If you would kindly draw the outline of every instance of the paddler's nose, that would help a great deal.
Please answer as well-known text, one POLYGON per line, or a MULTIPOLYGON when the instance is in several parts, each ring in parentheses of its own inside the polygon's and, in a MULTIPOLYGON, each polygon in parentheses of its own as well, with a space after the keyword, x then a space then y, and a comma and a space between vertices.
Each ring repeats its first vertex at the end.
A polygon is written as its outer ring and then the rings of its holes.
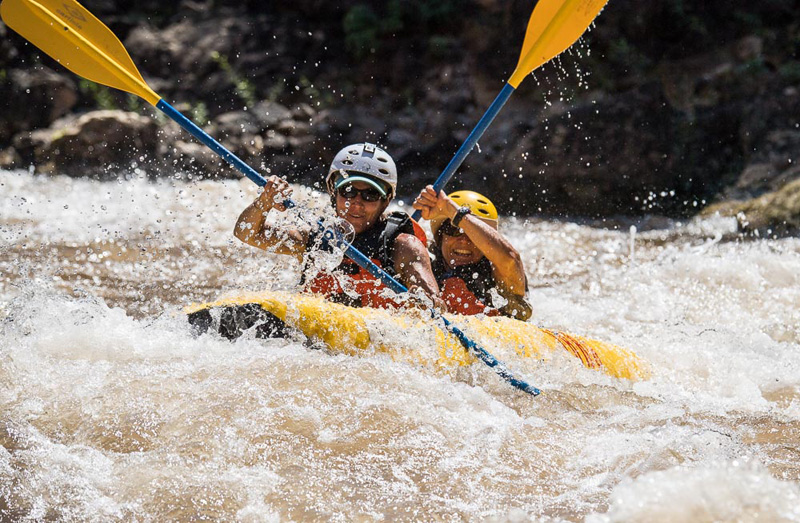
POLYGON ((467 234, 465 233, 455 238, 456 244, 467 244, 472 245, 474 244, 467 234))
POLYGON ((363 207, 365 203, 366 202, 362 199, 362 195, 360 192, 356 194, 356 196, 348 200, 351 204, 351 205, 356 204, 357 204, 361 207, 363 207))

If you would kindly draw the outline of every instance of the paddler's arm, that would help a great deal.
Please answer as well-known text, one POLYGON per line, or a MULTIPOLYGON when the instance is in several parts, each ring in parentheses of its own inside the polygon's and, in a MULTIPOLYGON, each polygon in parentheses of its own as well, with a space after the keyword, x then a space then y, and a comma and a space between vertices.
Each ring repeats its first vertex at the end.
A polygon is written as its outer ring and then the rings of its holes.
POLYGON ((524 266, 518 251, 496 230, 473 215, 467 215, 458 224, 472 241, 491 262, 494 277, 499 294, 508 302, 499 309, 504 313, 518 320, 526 321, 532 316, 532 308, 525 298, 527 290, 527 278, 524 271, 524 266))
POLYGON ((466 215, 458 225, 492 264, 495 281, 513 294, 524 296, 527 289, 523 263, 519 254, 513 246, 497 231, 492 227, 473 215, 466 215))
POLYGON ((274 228, 266 222, 266 216, 272 208, 281 211, 287 210, 282 202, 291 196, 291 189, 286 181, 274 175, 268 178, 267 182, 258 198, 241 213, 236 223, 234 230, 235 237, 247 244, 264 250, 268 249, 279 254, 291 255, 297 258, 302 259, 308 237, 307 232, 293 228, 274 228))
POLYGON ((432 300, 435 306, 444 310, 444 304, 439 296, 440 291, 432 270, 430 258, 427 249, 419 239, 412 234, 401 233, 395 241, 393 262, 400 281, 408 288, 412 290, 419 289, 432 300))
MULTIPOLYGON (((459 226, 466 233, 469 238, 491 263, 493 267, 493 276, 500 287, 518 296, 524 296, 527 291, 527 282, 521 257, 514 247, 495 229, 472 214, 468 214, 460 221, 459 226)), ((429 184, 420 194, 414 204, 414 208, 422 211, 423 218, 431 220, 440 217, 452 220, 459 208, 458 204, 451 199, 442 190, 437 194, 429 184)))

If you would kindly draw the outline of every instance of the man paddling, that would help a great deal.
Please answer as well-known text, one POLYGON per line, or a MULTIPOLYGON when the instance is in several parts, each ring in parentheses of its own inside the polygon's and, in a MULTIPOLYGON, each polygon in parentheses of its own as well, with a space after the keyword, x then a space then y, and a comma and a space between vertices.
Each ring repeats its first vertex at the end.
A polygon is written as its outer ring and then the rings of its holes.
MULTIPOLYGON (((436 301, 439 291, 430 263, 424 231, 404 212, 384 213, 396 193, 397 171, 395 163, 387 152, 374 144, 360 143, 347 146, 338 152, 330 166, 326 179, 326 187, 337 215, 351 225, 355 233, 352 245, 414 293, 419 292, 436 301)), ((330 300, 352 306, 365 306, 379 308, 395 308, 401 306, 401 300, 378 279, 350 260, 345 258, 332 272, 314 266, 314 249, 331 249, 322 242, 320 233, 307 227, 277 227, 267 222, 266 217, 270 210, 285 211, 284 201, 292 194, 287 181, 271 175, 258 198, 241 213, 234 229, 234 235, 243 242, 258 248, 296 257, 303 265, 301 283, 307 291, 324 295, 330 300)))
POLYGON ((481 194, 471 191, 458 191, 447 195, 442 191, 437 192, 429 185, 423 189, 412 206, 421 212, 423 218, 430 220, 434 239, 431 251, 434 257, 433 270, 442 293, 442 298, 450 312, 469 315, 484 313, 491 315, 503 315, 526 321, 533 311, 525 298, 527 290, 527 282, 521 257, 511 244, 497 231, 498 213, 492 202, 481 194))

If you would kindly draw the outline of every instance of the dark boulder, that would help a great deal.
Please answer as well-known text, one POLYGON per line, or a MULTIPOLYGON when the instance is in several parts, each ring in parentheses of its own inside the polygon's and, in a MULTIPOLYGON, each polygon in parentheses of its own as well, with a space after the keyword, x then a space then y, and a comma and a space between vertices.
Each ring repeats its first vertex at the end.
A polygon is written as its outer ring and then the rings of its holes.
POLYGON ((157 157, 158 126, 154 119, 134 113, 114 110, 92 112, 79 116, 68 116, 53 123, 49 128, 19 135, 15 139, 15 147, 23 158, 23 163, 34 163, 38 172, 67 174, 75 176, 92 176, 100 179, 115 178, 121 173, 150 165, 157 157))
POLYGON ((73 79, 43 67, 32 69, 13 69, 0 76, 0 100, 3 100, 4 107, 0 115, 0 143, 9 141, 13 135, 20 131, 34 129, 48 126, 58 118, 68 113, 76 104, 78 96, 73 79))
POLYGON ((259 102, 249 111, 255 118, 258 122, 262 131, 274 128, 279 124, 284 121, 292 118, 292 113, 288 108, 278 103, 265 100, 259 102))
POLYGON ((734 200, 728 200, 710 206, 703 210, 703 216, 712 216, 716 214, 736 217, 740 231, 762 237, 770 237, 800 234, 800 168, 795 167, 785 174, 792 179, 778 189, 749 200, 742 201, 734 200))

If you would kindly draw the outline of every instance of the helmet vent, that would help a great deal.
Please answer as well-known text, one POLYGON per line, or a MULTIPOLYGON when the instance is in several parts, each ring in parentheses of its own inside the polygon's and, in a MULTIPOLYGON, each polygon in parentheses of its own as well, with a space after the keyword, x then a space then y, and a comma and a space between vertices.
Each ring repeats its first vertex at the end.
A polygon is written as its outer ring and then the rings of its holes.
POLYGON ((485 204, 489 204, 489 202, 484 199, 477 199, 478 202, 487 205, 485 204))
POLYGON ((489 215, 489 212, 484 209, 478 209, 478 213, 479 211, 480 213, 485 215, 489 215))
POLYGON ((330 165, 325 181, 329 193, 333 194, 335 185, 342 177, 360 175, 364 175, 379 180, 387 186, 387 194, 394 195, 397 185, 397 169, 391 155, 376 145, 364 142, 347 145, 338 151, 330 165))

